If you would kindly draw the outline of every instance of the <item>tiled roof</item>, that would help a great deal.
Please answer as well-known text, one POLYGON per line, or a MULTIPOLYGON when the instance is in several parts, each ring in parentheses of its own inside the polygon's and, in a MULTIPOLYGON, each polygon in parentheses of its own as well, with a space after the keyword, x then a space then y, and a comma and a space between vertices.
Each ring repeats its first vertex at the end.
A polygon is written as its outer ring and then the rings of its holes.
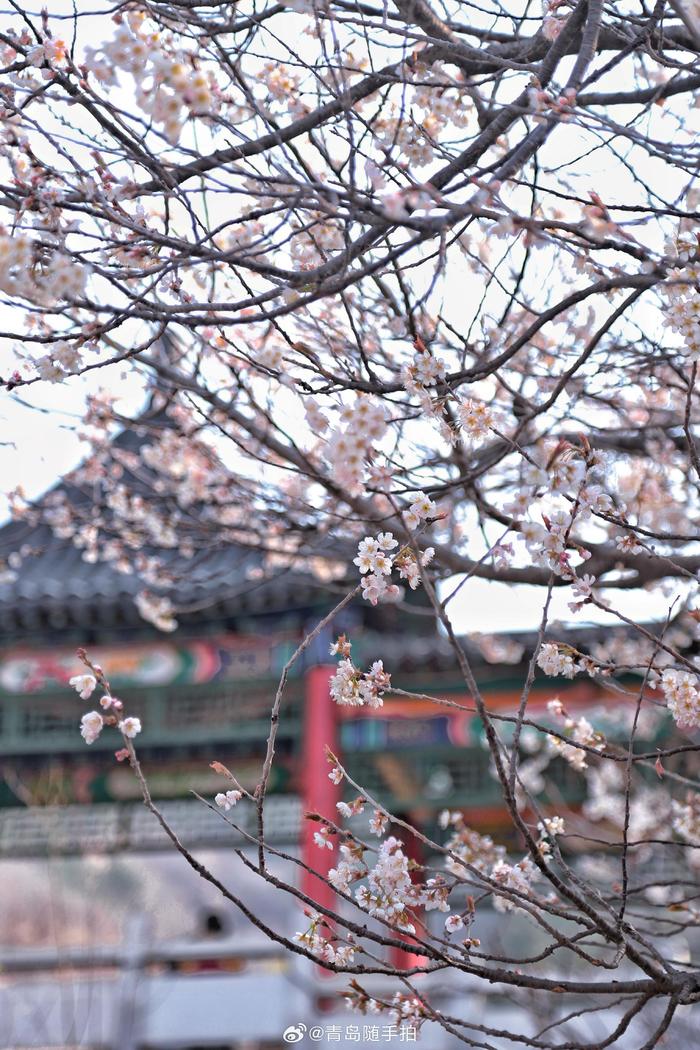
MULTIPOLYGON (((151 630, 139 614, 133 598, 142 590, 157 590, 133 572, 124 574, 107 561, 85 561, 82 550, 68 538, 59 538, 48 524, 16 519, 0 529, 0 563, 25 549, 18 572, 0 572, 0 630, 4 642, 49 633, 89 629, 126 631, 151 630)), ((170 595, 178 611, 178 621, 184 628, 209 620, 219 624, 251 616, 293 614, 331 601, 328 594, 317 581, 302 572, 275 570, 274 578, 265 579, 260 570, 261 556, 257 551, 230 545, 210 548, 187 559, 171 551, 151 551, 182 581, 170 595)), ((63 481, 34 504, 40 516, 53 496, 65 494, 89 521, 91 506, 99 507, 99 491, 63 481)), ((147 432, 132 428, 123 431, 112 444, 116 449, 134 451, 143 443, 147 432)), ((138 493, 138 479, 130 487, 138 493)))
MULTIPOLYGON (((121 573, 107 562, 88 563, 82 558, 82 552, 68 540, 56 537, 48 526, 15 522, 0 529, 0 550, 4 556, 28 544, 34 552, 23 559, 21 568, 14 578, 0 584, 0 629, 4 633, 24 633, 53 628, 60 630, 76 626, 126 627, 144 625, 134 603, 134 596, 146 587, 138 575, 121 573)), ((178 591, 175 597, 179 608, 187 610, 177 617, 185 625, 207 618, 246 616, 286 612, 316 604, 324 598, 318 585, 299 573, 276 573, 274 580, 249 578, 249 570, 256 567, 256 556, 243 549, 228 548, 209 552, 188 562, 180 560, 178 571, 187 578, 187 592, 178 591)))

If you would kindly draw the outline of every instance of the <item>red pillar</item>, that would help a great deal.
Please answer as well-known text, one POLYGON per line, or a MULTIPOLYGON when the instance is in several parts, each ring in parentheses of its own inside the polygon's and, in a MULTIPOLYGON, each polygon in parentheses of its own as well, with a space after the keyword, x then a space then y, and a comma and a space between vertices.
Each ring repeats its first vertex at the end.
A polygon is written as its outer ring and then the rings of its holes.
MULTIPOLYGON (((341 786, 333 784, 328 775, 332 767, 325 756, 327 747, 338 756, 338 729, 337 706, 330 698, 329 681, 337 668, 325 665, 312 668, 307 673, 305 681, 305 705, 302 754, 303 767, 302 772, 303 812, 317 812, 323 817, 338 822, 336 804, 341 798, 341 786)), ((337 840, 333 839, 335 850, 322 849, 315 845, 313 835, 321 826, 318 822, 304 820, 302 831, 302 860, 324 876, 337 862, 337 840)), ((331 909, 335 908, 335 894, 330 884, 303 870, 302 890, 321 906, 331 909)))

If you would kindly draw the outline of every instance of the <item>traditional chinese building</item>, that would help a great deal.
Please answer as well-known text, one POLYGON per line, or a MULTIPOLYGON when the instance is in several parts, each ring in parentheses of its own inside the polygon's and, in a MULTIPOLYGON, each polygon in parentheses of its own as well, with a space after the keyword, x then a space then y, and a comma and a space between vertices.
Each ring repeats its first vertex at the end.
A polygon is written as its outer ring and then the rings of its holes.
MULTIPOLYGON (((295 567, 266 577, 255 552, 230 546, 212 550, 188 564, 177 594, 178 628, 166 634, 142 618, 136 603, 143 581, 86 552, 80 533, 62 537, 55 507, 77 506, 88 529, 96 491, 67 480, 38 502, 38 514, 0 528, 0 564, 6 565, 0 588, 0 851, 13 855, 20 851, 135 848, 165 845, 161 832, 140 804, 139 788, 128 766, 114 761, 117 734, 105 731, 88 749, 77 731, 85 706, 67 684, 81 669, 75 650, 84 646, 144 725, 138 747, 153 793, 201 843, 225 840, 229 830, 191 797, 192 790, 209 797, 223 786, 208 764, 215 759, 231 767, 246 787, 255 787, 269 731, 269 713, 282 669, 304 634, 336 605, 343 590, 295 567), (49 844, 38 807, 56 806, 49 844), (46 523, 42 511, 53 509, 53 526, 46 523)), ((447 640, 438 633, 418 591, 411 605, 373 607, 359 601, 344 609, 292 667, 284 699, 270 789, 271 827, 287 838, 297 838, 301 809, 334 805, 323 758, 326 743, 339 748, 354 778, 390 808, 431 827, 442 807, 469 809, 469 819, 478 827, 498 826, 504 817, 497 783, 491 774, 481 726, 447 640), (394 686, 416 693, 441 696, 463 705, 463 710, 412 698, 387 696, 381 709, 338 708, 328 700, 329 642, 342 631, 352 638, 354 663, 364 667, 381 657, 394 686)), ((464 641, 488 706, 506 711, 516 709, 532 638, 464 641)), ((602 694, 593 681, 582 679, 556 683, 568 706, 594 706, 602 694)), ((554 691, 551 678, 535 685, 528 710, 539 713, 554 691)), ((146 437, 133 427, 113 441, 115 453, 138 449, 146 437)), ((568 798, 580 792, 580 779, 561 762, 555 771, 568 798)))
MULTIPOLYGON (((151 856, 138 879, 161 863, 163 887, 183 863, 142 801, 132 770, 113 756, 121 738, 107 729, 89 748, 79 736, 80 715, 96 701, 81 701, 67 683, 81 668, 75 649, 84 646, 143 725, 137 748, 154 798, 187 846, 220 858, 243 841, 191 792, 210 798, 225 785, 209 764, 219 760, 251 791, 258 781, 270 726, 270 710, 283 668, 301 639, 339 602, 343 586, 292 566, 267 578, 255 552, 233 546, 212 549, 181 567, 176 630, 164 634, 141 616, 137 602, 143 581, 98 557, 79 531, 66 536, 57 507, 77 506, 87 531, 98 514, 96 489, 68 480, 42 498, 34 514, 0 528, 0 631, 0 863, 15 865, 24 858, 64 857, 65 870, 82 879, 78 855, 151 856)), ((302 819, 305 810, 332 814, 338 797, 327 775, 326 744, 339 754, 354 780, 392 811, 438 836, 437 815, 444 808, 464 810, 469 824, 507 839, 508 825, 478 718, 447 640, 438 633, 417 592, 413 608, 352 603, 320 634, 291 669, 283 703, 267 806, 266 841, 302 851, 317 869, 329 858, 308 846, 313 824, 302 819), (426 699, 387 694, 380 709, 337 707, 329 698, 329 642, 341 632, 352 638, 354 663, 365 668, 381 657, 396 689, 444 698, 458 706, 437 706, 426 699)), ((264 944, 249 942, 237 926, 235 937, 210 946, 203 933, 186 945, 182 940, 139 949, 137 973, 187 972, 228 967, 239 982, 224 991, 234 1017, 241 1017, 242 1005, 269 1000, 297 1003, 287 962, 268 963, 264 944)), ((154 1000, 141 1021, 149 1039, 124 1031, 122 1012, 106 1007, 94 1024, 110 1029, 93 1044, 118 1048, 222 1045, 181 1034, 192 1029, 202 990, 189 1005, 192 988, 154 976, 154 1000), (163 999, 180 1005, 170 1014, 158 1005, 163 999), (173 1042, 172 1025, 179 1026, 181 1041, 173 1042)), ((464 640, 481 689, 490 709, 507 714, 516 710, 534 638, 464 640)), ((527 713, 545 718, 545 703, 557 690, 570 710, 597 707, 603 695, 592 679, 540 681, 532 693, 527 713)), ((236 1025, 233 1046, 264 1048, 280 1045, 275 1028, 299 1018, 293 1011, 267 1016, 267 1034, 236 1025)), ((128 978, 121 975, 115 988, 98 983, 86 996, 86 1031, 96 1003, 132 1000, 128 978)), ((582 780, 559 759, 550 769, 563 796, 573 803, 581 797, 582 780)), ((55 992, 53 978, 27 986, 27 1016, 55 992)), ((145 439, 136 427, 114 440, 115 452, 136 450, 145 439)), ((24 971, 40 963, 21 953, 0 958, 4 967, 24 971)), ((254 834, 253 814, 243 801, 236 810, 237 823, 254 834)), ((109 949, 128 972, 133 950, 109 949)), ((293 931, 296 920, 285 913, 274 920, 293 931)), ((438 1033, 433 1050, 453 1045, 438 1033)), ((322 899, 325 891, 309 883, 306 888, 322 899)))

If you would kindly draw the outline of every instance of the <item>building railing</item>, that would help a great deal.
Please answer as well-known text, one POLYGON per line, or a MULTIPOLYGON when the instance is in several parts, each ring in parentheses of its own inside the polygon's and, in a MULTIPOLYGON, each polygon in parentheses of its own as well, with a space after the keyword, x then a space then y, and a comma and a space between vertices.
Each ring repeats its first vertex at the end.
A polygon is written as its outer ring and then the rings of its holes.
MULTIPOLYGON (((140 803, 106 803, 95 805, 52 806, 27 808, 15 807, 0 810, 0 857, 21 857, 158 850, 172 850, 172 844, 154 816, 140 803)), ((246 843, 245 834, 255 834, 255 813, 253 805, 243 800, 230 815, 243 832, 237 832, 221 816, 196 799, 162 801, 158 807, 188 849, 239 846, 246 843)), ((268 842, 291 843, 298 841, 302 817, 302 803, 298 797, 290 795, 270 796, 266 803, 266 838, 268 842)))
MULTIPOLYGON (((269 717, 277 682, 271 679, 226 681, 194 685, 142 688, 131 691, 129 711, 141 718, 144 728, 140 741, 141 746, 174 746, 218 741, 263 740, 269 731, 269 717)), ((71 689, 56 693, 40 693, 0 697, 0 755, 52 753, 82 750, 79 732, 80 715, 94 703, 80 701, 71 689)), ((300 731, 303 688, 294 681, 289 687, 285 703, 284 735, 295 737, 300 731)), ((103 734, 92 746, 93 750, 114 749, 114 741, 110 734, 103 734)))

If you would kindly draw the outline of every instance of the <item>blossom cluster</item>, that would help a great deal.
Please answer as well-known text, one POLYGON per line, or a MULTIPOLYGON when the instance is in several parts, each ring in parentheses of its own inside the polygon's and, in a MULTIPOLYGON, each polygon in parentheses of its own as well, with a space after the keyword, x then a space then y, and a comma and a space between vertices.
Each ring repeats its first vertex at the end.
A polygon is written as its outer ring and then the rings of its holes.
POLYGON ((583 522, 595 515, 609 515, 615 510, 619 516, 625 512, 625 503, 618 499, 614 505, 611 496, 592 477, 592 469, 604 466, 604 457, 599 452, 588 450, 584 459, 579 450, 565 449, 552 457, 546 468, 534 462, 526 463, 522 469, 522 488, 504 508, 515 520, 514 524, 532 559, 533 564, 547 568, 574 584, 574 596, 579 600, 569 606, 575 612, 591 598, 596 578, 590 575, 579 576, 570 559, 574 552, 585 562, 591 554, 572 537, 574 522, 583 522), (533 504, 543 499, 548 496, 552 509, 542 510, 542 523, 526 517, 533 504), (561 506, 562 499, 568 501, 561 506))
POLYGON ((32 66, 41 67, 45 65, 52 69, 62 64, 66 58, 67 50, 66 42, 61 38, 46 35, 40 42, 29 49, 27 53, 27 60, 32 66))
POLYGON ((367 873, 367 867, 363 859, 364 847, 352 840, 340 844, 339 850, 340 859, 336 867, 329 870, 328 875, 329 882, 338 892, 348 893, 352 883, 364 877, 367 873))
POLYGON ((546 818, 538 824, 538 829, 542 835, 552 836, 556 836, 564 833, 565 829, 565 823, 562 817, 556 816, 554 817, 546 818))
POLYGON ((434 122, 448 123, 459 129, 467 128, 474 118, 474 104, 467 91, 448 76, 440 63, 433 63, 420 77, 420 82, 414 89, 413 104, 422 108, 425 113, 430 115, 432 122, 430 126, 434 128, 434 122))
POLYGON ((568 510, 559 509, 547 516, 545 525, 531 521, 523 521, 519 523, 519 532, 532 558, 534 564, 546 566, 558 575, 571 578, 573 574, 570 562, 570 554, 567 548, 573 519, 568 510))
POLYGON ((333 844, 330 840, 329 837, 332 832, 331 828, 323 824, 313 835, 314 844, 321 849, 325 848, 331 851, 333 850, 333 844))
POLYGON ((660 682, 660 686, 665 698, 668 707, 677 725, 682 728, 691 728, 700 725, 700 694, 697 677, 689 672, 666 668, 663 673, 660 682))
POLYGON ((561 647, 555 643, 543 643, 537 655, 537 664, 547 675, 573 678, 577 670, 573 655, 566 647, 561 647))
POLYGON ((431 132, 437 131, 436 121, 428 118, 420 125, 394 117, 374 121, 373 129, 376 142, 379 147, 388 151, 395 150, 413 167, 424 167, 432 161, 434 154, 434 141, 431 132))
POLYGON ((360 491, 366 465, 370 459, 375 445, 382 439, 387 429, 386 415, 383 405, 377 400, 363 394, 351 405, 344 406, 340 413, 339 425, 332 431, 327 444, 326 455, 331 466, 335 482, 351 494, 355 494, 360 491))
POLYGON ((395 992, 391 1001, 391 1013, 397 1025, 404 1026, 399 1030, 410 1031, 418 1030, 428 1015, 425 1005, 418 997, 399 992, 395 992))
MULTIPOLYGON (((610 668, 602 665, 589 656, 580 654, 564 643, 542 643, 537 656, 537 665, 548 675, 572 678, 578 673, 585 673, 591 675, 606 675, 610 674, 610 668)), ((582 579, 581 584, 584 589, 586 585, 582 579)))
POLYGON ((424 349, 417 349, 411 364, 407 367, 404 377, 404 383, 406 390, 410 393, 419 389, 437 385, 445 378, 446 372, 445 361, 424 349))
POLYGON ((273 62, 267 62, 263 69, 267 89, 269 98, 274 101, 287 102, 290 95, 298 96, 299 88, 299 78, 288 66, 273 62))
MULTIPOLYGON (((375 606, 380 600, 389 601, 394 600, 400 596, 400 587, 389 582, 392 570, 397 569, 400 578, 406 581, 411 589, 416 589, 420 582, 420 567, 413 551, 408 547, 404 547, 395 556, 389 553, 399 545, 391 532, 384 532, 375 537, 366 537, 359 543, 357 556, 354 560, 362 576, 362 596, 375 606)), ((412 503, 404 518, 411 523, 409 527, 414 527, 434 511, 435 507, 430 499, 422 495, 412 503)), ((434 548, 426 548, 421 555, 422 565, 428 565, 434 556, 434 548)))
POLYGON ((82 356, 77 346, 73 343, 63 340, 58 340, 52 344, 50 353, 34 359, 33 363, 36 368, 39 378, 45 381, 53 383, 63 381, 67 375, 73 374, 79 370, 83 362, 82 356))
POLYGON ((565 824, 564 819, 558 816, 553 817, 545 817, 543 821, 538 824, 538 829, 540 836, 537 846, 541 856, 546 857, 552 852, 552 840, 557 836, 565 833, 565 824))
POLYGON ((346 235, 342 226, 337 222, 328 221, 320 212, 305 213, 303 226, 294 222, 290 224, 294 232, 290 244, 290 257, 299 269, 310 269, 321 264, 333 254, 344 249, 346 242, 346 235))
POLYGON ((28 299, 34 298, 35 285, 34 274, 34 249, 29 238, 20 234, 12 236, 2 233, 0 237, 0 289, 7 294, 28 299))
POLYGON ((382 116, 374 120, 372 127, 377 144, 383 151, 395 151, 413 168, 427 166, 434 158, 435 143, 448 125, 461 129, 465 129, 473 118, 473 104, 467 93, 458 88, 457 97, 453 94, 454 82, 440 74, 440 70, 434 65, 425 72, 426 81, 414 90, 410 112, 422 111, 422 118, 409 120, 397 115, 382 116))
POLYGON ((260 347, 256 352, 256 366, 275 372, 282 369, 284 362, 284 354, 282 348, 273 344, 260 347))
POLYGON ((367 883, 356 890, 355 896, 359 905, 371 915, 385 921, 407 933, 414 934, 416 930, 408 910, 412 906, 421 903, 422 894, 410 879, 409 860, 402 847, 402 843, 393 836, 389 836, 380 846, 376 865, 367 872, 367 883))
MULTIPOLYGON (((142 726, 139 718, 131 716, 123 717, 123 702, 108 692, 99 699, 103 714, 96 710, 88 711, 81 717, 80 733, 88 746, 98 739, 105 725, 114 725, 125 738, 133 739, 141 732, 142 726)), ((94 674, 80 674, 70 678, 69 683, 83 700, 89 700, 99 683, 94 674)), ((96 667, 96 674, 102 674, 96 667)), ((106 684, 102 678, 101 683, 106 684)))
POLYGON ((393 557, 387 552, 398 545, 391 533, 380 533, 377 538, 367 537, 360 542, 357 556, 354 560, 364 578, 362 580, 362 597, 375 606, 380 599, 388 601, 398 598, 400 594, 398 586, 390 584, 388 580, 393 568, 393 557))
MULTIPOLYGON (((490 883, 529 896, 531 883, 539 876, 539 871, 530 858, 526 857, 514 864, 508 862, 504 847, 494 844, 490 837, 481 835, 466 825, 462 814, 458 811, 443 810, 439 816, 439 825, 444 828, 453 828, 445 844, 449 851, 445 866, 456 875, 464 877, 464 868, 473 869, 487 877, 490 883)), ((515 910, 518 902, 494 892, 494 907, 501 912, 515 910)), ((559 818, 552 818, 549 822, 545 821, 544 834, 551 836, 563 830, 563 824, 559 818)), ((445 925, 449 933, 461 928, 461 917, 450 916, 445 925)), ((545 853, 549 843, 545 843, 544 850, 540 841, 541 852, 545 853)))
POLYGON ((389 823, 389 819, 386 813, 378 809, 375 809, 369 821, 370 832, 380 837, 384 834, 389 823))
POLYGON ((88 274, 87 268, 60 250, 45 251, 24 234, 10 235, 0 232, 0 289, 12 298, 22 298, 41 305, 49 305, 53 302, 77 299, 84 295, 88 274))
MULTIPOLYGON (((349 893, 354 882, 366 880, 355 892, 356 902, 372 915, 408 933, 416 933, 408 908, 423 907, 426 911, 437 910, 444 913, 450 910, 448 899, 451 888, 441 875, 433 876, 423 882, 411 880, 411 863, 404 851, 401 841, 390 835, 380 844, 375 865, 371 869, 363 858, 367 848, 351 838, 339 846, 340 858, 336 867, 329 870, 328 877, 331 884, 338 892, 349 893)), ((370 827, 375 834, 383 835, 388 822, 387 815, 376 809, 370 819, 370 827)), ((338 810, 346 815, 361 812, 364 800, 358 799, 352 804, 338 803, 338 810)), ((326 835, 321 833, 317 845, 327 847, 326 835)))
POLYGON ((134 601, 139 612, 143 619, 157 627, 160 631, 170 632, 176 629, 178 624, 174 616, 174 610, 172 602, 168 597, 155 595, 148 591, 141 591, 135 596, 134 601))
POLYGON ((559 699, 555 698, 547 703, 548 711, 563 723, 563 730, 572 743, 563 740, 558 736, 548 735, 547 742, 550 750, 565 759, 576 771, 580 772, 587 768, 585 747, 600 752, 606 745, 605 736, 595 729, 583 715, 576 720, 570 716, 559 699))
POLYGON ((490 836, 482 835, 465 824, 463 814, 458 811, 443 810, 439 815, 438 822, 443 829, 452 828, 444 846, 449 851, 446 861, 446 869, 463 878, 465 866, 485 873, 505 857, 505 848, 495 844, 490 836))
POLYGON ((319 912, 311 911, 306 913, 311 921, 307 930, 296 933, 294 939, 318 959, 340 966, 352 964, 356 950, 353 945, 334 942, 329 938, 324 936, 321 931, 325 923, 324 917, 319 912))
POLYGON ((234 807, 243 796, 241 791, 235 789, 231 789, 224 792, 220 792, 215 795, 215 804, 224 810, 227 811, 234 807))
POLYGON ((457 412, 459 422, 463 431, 473 442, 488 436, 494 422, 492 410, 486 404, 471 399, 467 399, 459 405, 457 412))
POLYGON ((192 56, 173 48, 160 32, 149 29, 143 14, 134 12, 119 24, 112 39, 104 44, 100 50, 86 48, 86 67, 105 86, 116 85, 115 69, 132 74, 136 84, 138 102, 142 110, 157 124, 162 126, 165 137, 172 143, 178 143, 186 115, 210 115, 217 107, 219 99, 218 87, 213 76, 196 65, 192 56))
POLYGON ((672 804, 672 825, 675 832, 688 843, 700 846, 700 796, 696 793, 688 792, 685 804, 673 799, 672 804))
POLYGON ((692 360, 697 360, 700 353, 700 298, 697 287, 700 276, 699 252, 697 238, 681 232, 676 239, 667 241, 666 246, 667 258, 673 265, 668 275, 668 283, 662 286, 662 293, 667 302, 664 312, 664 323, 682 337, 684 342, 684 354, 692 360))
POLYGON ((390 675, 385 671, 382 660, 374 661, 369 671, 364 672, 355 667, 350 657, 350 643, 342 636, 331 647, 331 655, 343 655, 330 682, 330 691, 332 699, 338 704, 344 706, 367 706, 373 708, 381 707, 383 703, 383 693, 391 686, 390 675))
POLYGON ((349 803, 343 801, 337 802, 337 810, 342 816, 348 819, 363 812, 366 801, 363 796, 358 796, 349 803))
MULTIPOLYGON (((531 884, 540 874, 539 870, 528 856, 512 865, 503 860, 499 860, 494 866, 491 872, 491 877, 497 884, 505 889, 528 898, 531 894, 531 884)), ((495 893, 493 903, 496 910, 502 912, 512 911, 518 908, 518 902, 509 896, 495 893)))
MULTIPOLYGON (((406 1035, 406 1041, 415 1042, 420 1027, 429 1015, 429 1011, 426 1006, 418 997, 397 991, 389 1000, 370 996, 356 980, 352 980, 345 998, 348 1007, 364 1015, 386 1013, 394 1022, 393 1026, 385 1029, 386 1037, 398 1033, 402 1042, 406 1035)), ((362 1032, 374 1043, 379 1039, 380 1027, 375 1025, 365 1025, 362 1032)), ((349 1035, 349 1028, 345 1031, 349 1035)), ((359 1038, 359 1029, 356 1034, 359 1038)))
POLYGON ((573 522, 572 514, 567 509, 558 509, 546 518, 544 530, 531 522, 528 530, 520 530, 523 537, 536 565, 543 565, 562 577, 571 579, 575 576, 570 563, 569 539, 573 522))
POLYGON ((389 552, 398 546, 398 542, 390 532, 381 532, 376 538, 366 537, 359 543, 357 555, 353 562, 359 569, 361 574, 369 574, 377 576, 390 575, 393 567, 393 559, 389 552))
POLYGON ((416 529, 425 521, 433 518, 437 512, 437 508, 434 502, 424 492, 418 492, 414 497, 412 502, 404 514, 404 521, 407 527, 412 530, 416 529))

